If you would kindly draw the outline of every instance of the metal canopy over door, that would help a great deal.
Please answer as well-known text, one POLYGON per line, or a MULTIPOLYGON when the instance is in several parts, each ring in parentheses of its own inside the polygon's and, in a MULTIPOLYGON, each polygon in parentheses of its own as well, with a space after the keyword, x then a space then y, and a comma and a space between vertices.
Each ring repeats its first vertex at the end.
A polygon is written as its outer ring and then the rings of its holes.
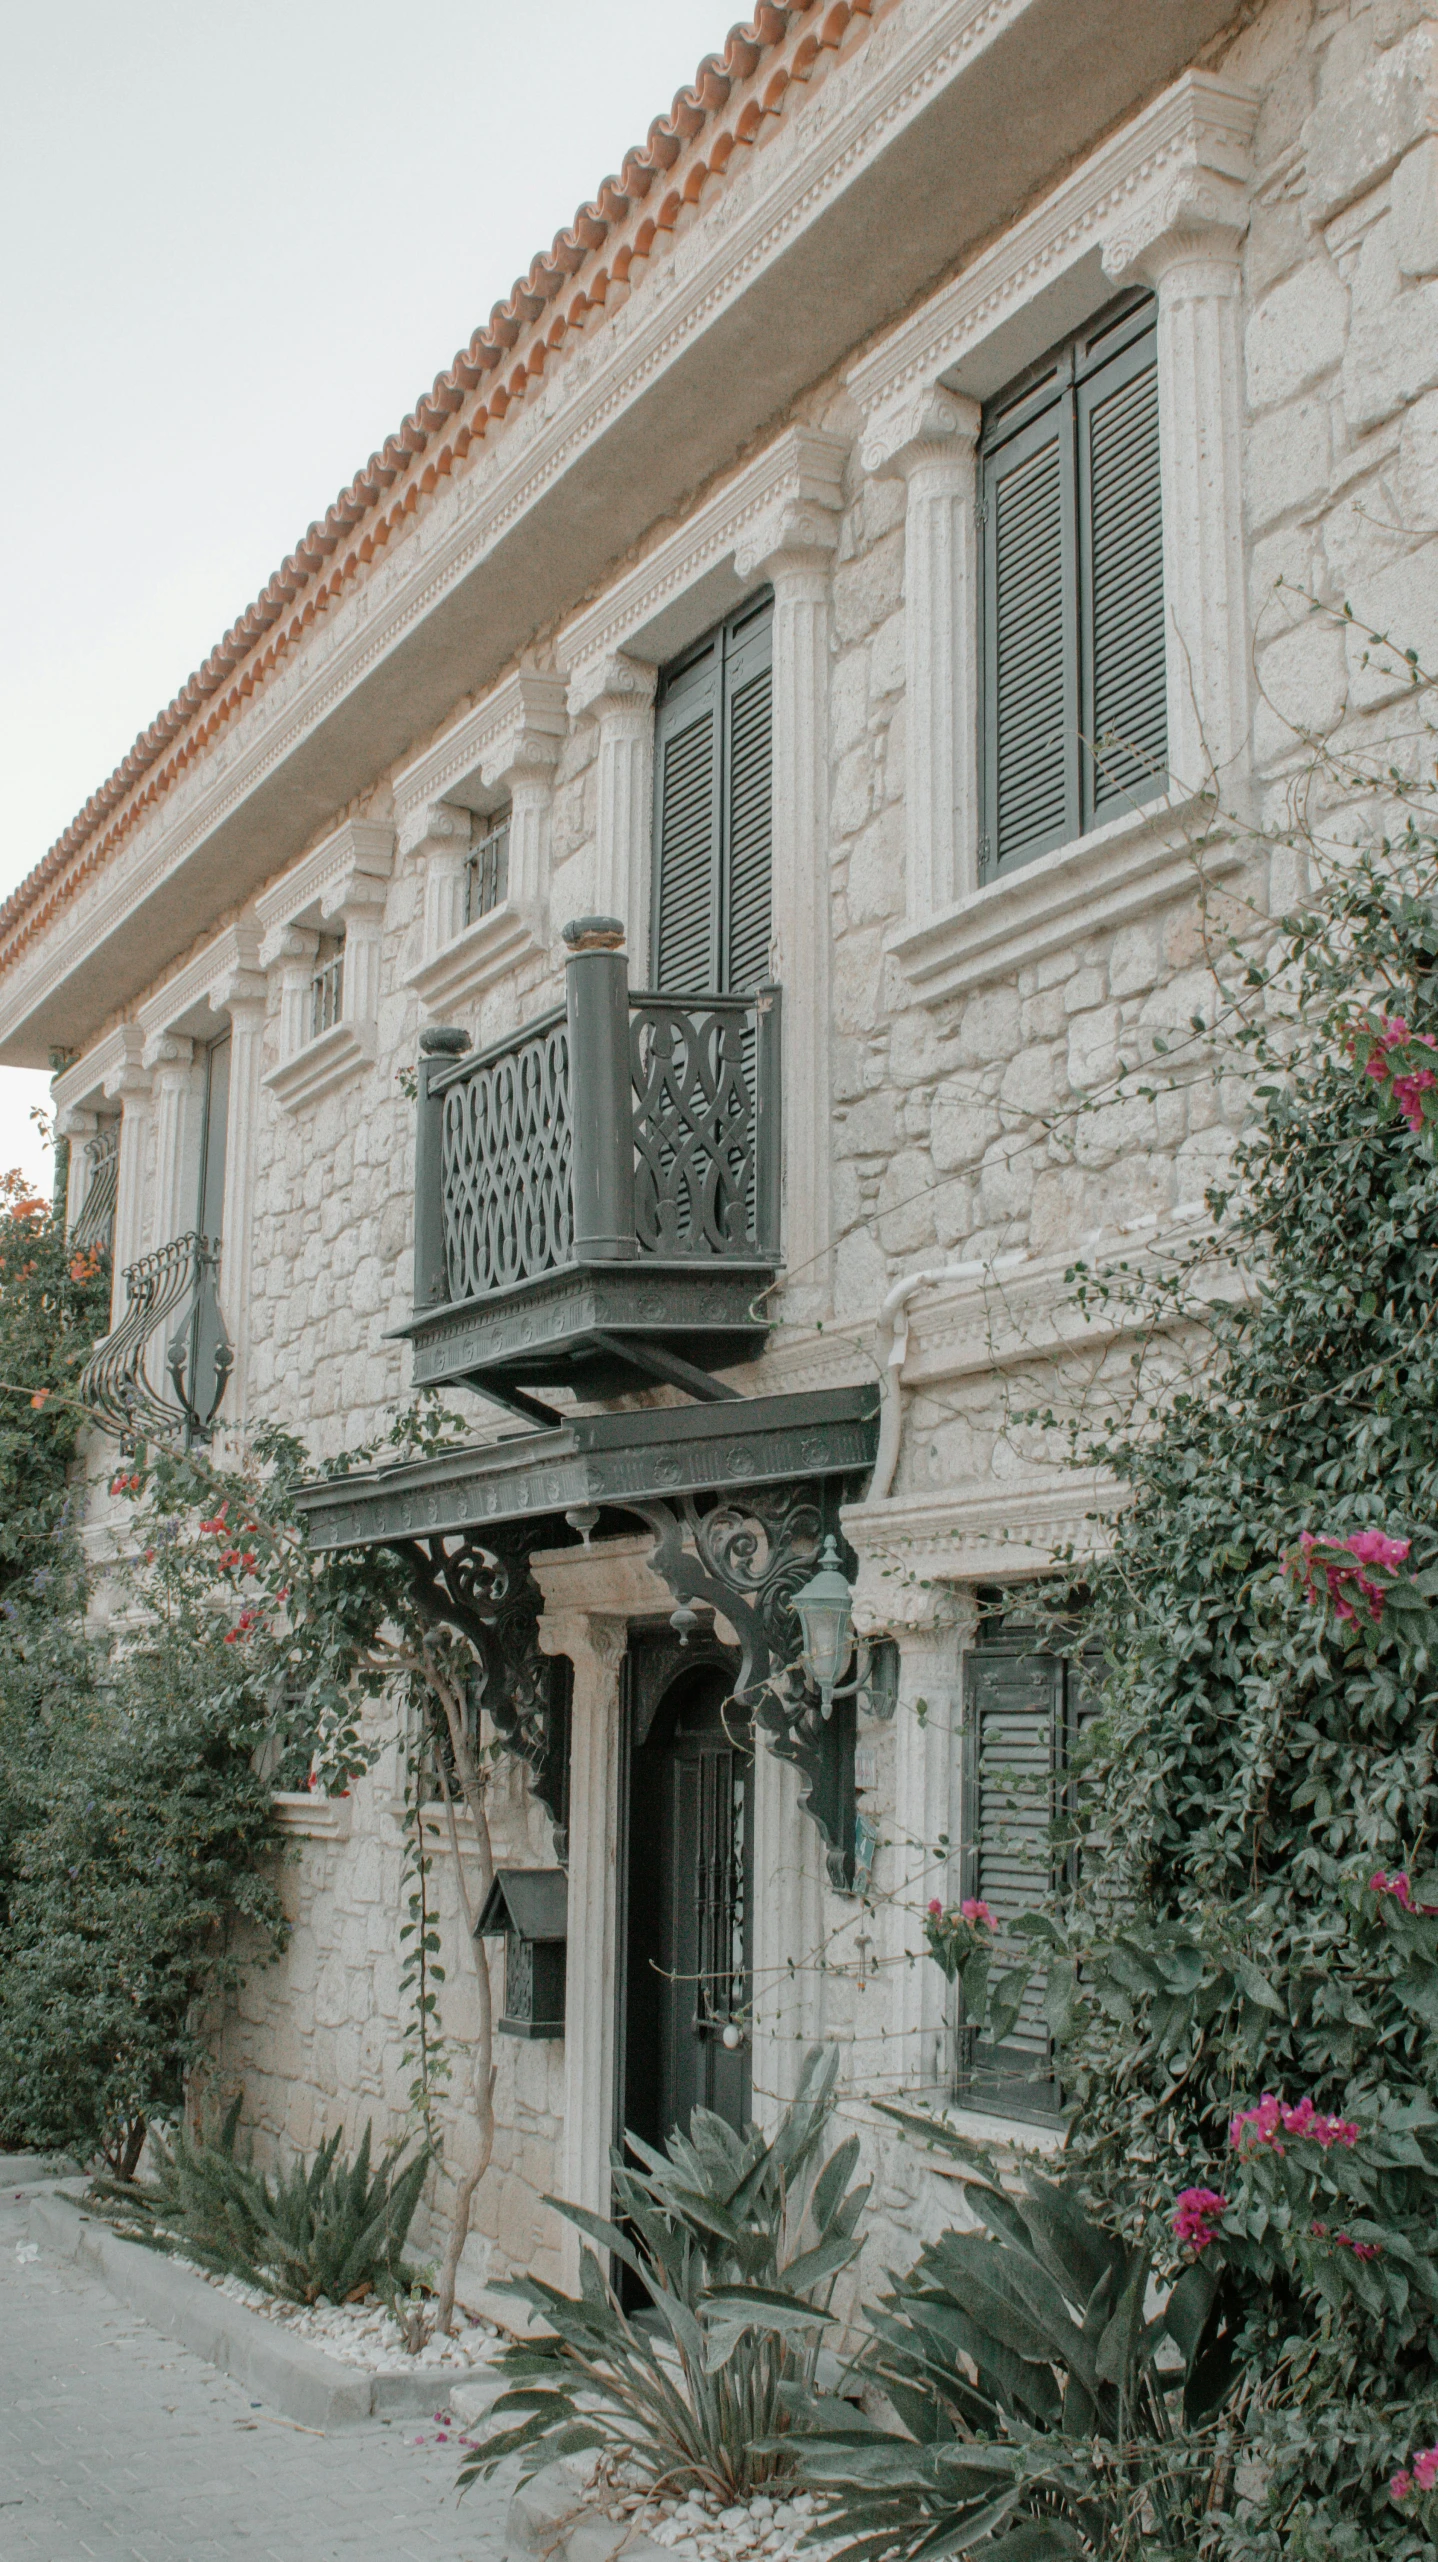
POLYGON ((751 2113, 748 2026, 752 1953, 753 1840, 752 1735, 747 1721, 730 1701, 734 1671, 716 1655, 688 1669, 670 1639, 645 1664, 641 1653, 630 1657, 631 1742, 627 1878, 627 1942, 623 2090, 623 2125, 656 2146, 677 2126, 686 2132, 695 2106, 711 2109, 738 2129, 751 2113))

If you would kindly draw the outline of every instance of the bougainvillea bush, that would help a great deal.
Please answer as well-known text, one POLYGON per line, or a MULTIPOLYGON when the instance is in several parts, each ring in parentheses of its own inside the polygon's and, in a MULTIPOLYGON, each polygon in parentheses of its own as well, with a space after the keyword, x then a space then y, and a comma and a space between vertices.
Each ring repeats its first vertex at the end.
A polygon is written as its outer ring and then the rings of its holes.
POLYGON ((1250 2392, 1242 2493, 1212 2531, 1245 2556, 1431 2555, 1438 2510, 1423 2453, 1438 2439, 1438 2301, 1427 2251, 1438 2230, 1438 1082, 1438 845, 1415 830, 1342 872, 1264 966, 1244 965, 1229 993, 1254 1079, 1255 1116, 1212 1207, 1213 1238, 1161 1284, 1078 1278, 1086 1305, 1118 1297, 1129 1325, 1203 1336, 1203 1357, 1150 1396, 1151 1363, 1118 1427, 1077 1436, 1084 1462, 1111 1468, 1134 1492, 1085 1596, 1083 1642, 1103 1648, 1102 1708, 1087 1776, 1085 1865, 1078 1889, 1029 1923, 1072 2113, 1069 2161, 1087 2200, 1134 2231, 1168 2218, 1174 2253, 1206 2256, 1241 2332, 1250 2392), (1219 1268, 1242 1286, 1214 1292, 1219 1268))
POLYGON ((102 1248, 76 1252, 67 1244, 63 1217, 35 1193, 22 1173, 0 1173, 0 1592, 19 1573, 44 1569, 48 1531, 66 1499, 68 1472, 83 1418, 74 1398, 81 1368, 94 1340, 107 1325, 110 1293, 109 1258, 102 1248))

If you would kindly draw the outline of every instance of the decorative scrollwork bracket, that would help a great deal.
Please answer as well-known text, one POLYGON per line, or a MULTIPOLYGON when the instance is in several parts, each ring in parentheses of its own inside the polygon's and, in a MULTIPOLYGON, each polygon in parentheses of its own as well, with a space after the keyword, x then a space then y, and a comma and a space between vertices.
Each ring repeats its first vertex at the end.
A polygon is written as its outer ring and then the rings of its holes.
POLYGON ((460 1631, 478 1658, 477 1701, 491 1721, 498 1744, 528 1767, 531 1793, 545 1809, 554 1828, 558 1858, 566 1858, 569 1743, 569 1666, 540 1651, 538 1625, 545 1601, 527 1563, 533 1533, 520 1524, 482 1539, 472 1532, 396 1543, 408 1564, 418 1605, 431 1622, 460 1631))
POLYGON ((656 1534, 650 1564, 676 1598, 676 1624, 699 1602, 729 1621, 739 1641, 741 1661, 734 1694, 767 1737, 770 1750, 797 1767, 805 1784, 800 1802, 824 1840, 829 1881, 838 1892, 853 1893, 855 1884, 855 1699, 840 1699, 827 1719, 799 1658, 799 1633, 792 1598, 815 1568, 825 1537, 834 1536, 849 1573, 857 1572, 857 1561, 838 1527, 839 1486, 818 1480, 722 1498, 704 1511, 692 1496, 627 1503, 656 1534))

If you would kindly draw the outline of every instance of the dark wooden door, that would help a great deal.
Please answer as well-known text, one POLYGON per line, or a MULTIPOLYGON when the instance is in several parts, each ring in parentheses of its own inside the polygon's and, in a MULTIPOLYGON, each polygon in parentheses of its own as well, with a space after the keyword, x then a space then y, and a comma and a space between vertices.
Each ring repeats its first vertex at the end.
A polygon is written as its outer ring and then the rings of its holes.
POLYGON ((663 1692, 647 1732, 632 1752, 629 1840, 625 2125, 652 2145, 661 2144, 676 2126, 686 2132, 695 2106, 711 2109, 738 2129, 750 2113, 749 2034, 753 1857, 752 1739, 749 1725, 729 1702, 732 1674, 712 1665, 679 1672, 663 1692))

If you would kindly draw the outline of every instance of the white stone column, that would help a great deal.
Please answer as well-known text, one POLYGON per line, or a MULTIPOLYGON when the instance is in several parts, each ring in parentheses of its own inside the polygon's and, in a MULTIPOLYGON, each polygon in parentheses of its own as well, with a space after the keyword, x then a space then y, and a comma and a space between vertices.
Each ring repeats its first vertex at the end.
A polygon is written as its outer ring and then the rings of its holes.
POLYGON ((155 1195, 149 1237, 150 1247, 158 1249, 196 1226, 203 1098, 202 1082, 196 1066, 194 1041, 184 1036, 167 1031, 146 1041, 142 1063, 152 1074, 155 1118, 155 1195))
POLYGON ((648 983, 654 730, 653 708, 657 677, 655 668, 617 653, 577 675, 570 690, 571 718, 590 717, 597 725, 596 824, 593 901, 595 913, 616 916, 624 922, 632 983, 648 983))
POLYGON ((775 975, 783 987, 784 1205, 785 1314, 790 1320, 811 1321, 827 1313, 831 1292, 831 893, 829 852, 828 657, 831 559, 837 543, 836 513, 809 499, 787 503, 738 547, 734 564, 741 581, 767 578, 773 585, 773 947, 775 975))
POLYGON ((472 817, 468 810, 439 800, 416 810, 399 830, 398 851, 402 858, 418 855, 423 861, 422 913, 422 960, 427 964, 445 950, 463 929, 465 870, 472 839, 472 817))
POLYGON ((814 1822, 799 1805, 803 1779, 794 1764, 777 1758, 761 1734, 756 1735, 754 1770, 754 1989, 751 2058, 752 2107, 756 2123, 771 2127, 795 2090, 806 2050, 822 2037, 824 2025, 825 1872, 823 1843, 814 1822))
POLYGON ((60 1107, 55 1116, 56 1135, 69 1143, 65 1214, 67 1235, 80 1214, 88 1184, 89 1163, 87 1155, 88 1143, 99 1133, 100 1121, 97 1113, 72 1107, 60 1107))
POLYGON ((977 749, 978 563, 976 505, 976 455, 982 412, 978 402, 933 385, 878 414, 867 426, 860 454, 865 470, 902 476, 906 486, 905 553, 905 781, 906 917, 910 924, 920 924, 977 886, 978 806, 977 749))
POLYGON ((321 903, 324 923, 338 922, 344 937, 344 954, 340 1019, 368 1044, 373 1039, 379 1007, 384 919, 388 882, 360 871, 347 879, 337 894, 321 903))
POLYGON ((263 1045, 267 1009, 264 978, 256 972, 237 971, 210 994, 213 1007, 228 1014, 231 1035, 220 1275, 220 1303, 235 1362, 228 1398, 230 1412, 243 1423, 247 1410, 256 1177, 258 1163, 263 1045))
POLYGON ((153 1105, 151 1079, 141 1064, 139 1031, 133 1035, 133 1055, 127 1057, 104 1078, 105 1098, 119 1104, 121 1122, 117 1166, 117 1191, 113 1249, 111 1325, 118 1324, 127 1304, 124 1274, 144 1251, 146 1168, 153 1105))
MULTIPOLYGON (((616 2129, 616 1990, 618 1978, 618 1869, 620 1750, 620 1670, 627 1642, 627 1622, 586 1612, 561 1610, 545 1612, 540 1628, 541 1645, 550 1653, 568 1655, 573 1665, 564 2076, 565 2104, 559 2195, 604 2216, 610 2212, 610 2153, 616 2129)), ((562 2229, 563 2286, 578 2285, 581 2237, 568 2223, 562 2229)))
POLYGON ((1241 468, 1243 433, 1240 247, 1247 220, 1244 190, 1239 183, 1205 174, 1136 210, 1104 244, 1103 266, 1114 283, 1148 283, 1158 298, 1157 358, 1167 652, 1169 766, 1173 791, 1227 790, 1246 748, 1249 731, 1249 649, 1245 609, 1241 468))
POLYGON ((518 764, 509 770, 510 808, 507 903, 525 917, 540 941, 547 933, 551 819, 554 785, 553 767, 518 764))
POLYGON ((887 1884, 890 1896, 886 1950, 895 1987, 890 2017, 900 2039, 897 2064, 905 2089, 930 2092, 948 2089, 950 2078, 948 1986, 928 1952, 922 1919, 932 1897, 950 1901, 949 1865, 957 1847, 959 1737, 962 1708, 962 1656, 973 1632, 974 1610, 962 1598, 941 1589, 931 1594, 923 1622, 895 1629, 901 1656, 895 1735, 893 1838, 887 1884))

